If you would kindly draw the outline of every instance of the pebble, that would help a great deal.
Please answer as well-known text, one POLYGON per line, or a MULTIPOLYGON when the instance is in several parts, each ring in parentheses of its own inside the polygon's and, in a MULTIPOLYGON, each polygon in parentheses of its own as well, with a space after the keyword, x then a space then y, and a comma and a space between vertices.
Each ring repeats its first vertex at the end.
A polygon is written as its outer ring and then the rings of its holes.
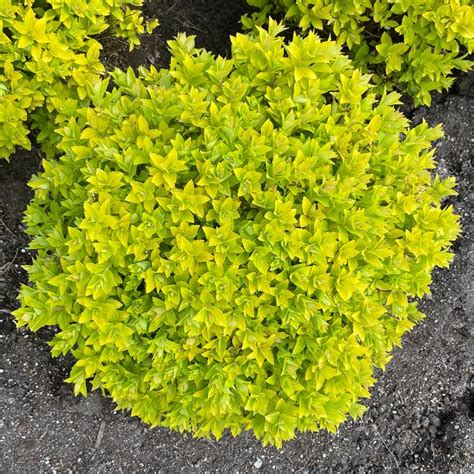
POLYGON ((430 418, 431 423, 437 428, 441 426, 441 422, 439 418, 437 416, 433 415, 431 415, 430 418))
POLYGON ((260 469, 263 465, 263 461, 259 458, 255 461, 254 466, 256 469, 260 469))

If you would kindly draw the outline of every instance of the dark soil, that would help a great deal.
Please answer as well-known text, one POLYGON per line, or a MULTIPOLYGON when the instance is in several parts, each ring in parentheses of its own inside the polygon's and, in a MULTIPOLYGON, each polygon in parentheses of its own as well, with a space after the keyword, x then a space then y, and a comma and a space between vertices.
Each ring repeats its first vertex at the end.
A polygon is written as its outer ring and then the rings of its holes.
POLYGON ((107 39, 103 42, 104 46, 102 59, 109 68, 116 67, 126 68, 130 66, 135 69, 139 66, 167 67, 170 59, 167 45, 167 41, 175 37, 176 33, 183 32, 196 37, 196 45, 220 55, 227 55, 230 51, 230 36, 241 30, 240 19, 243 13, 250 10, 245 0, 149 0, 145 2, 144 12, 145 18, 159 18, 160 25, 152 34, 143 38, 140 45, 129 53, 126 41, 119 41, 115 38, 107 39))
MULTIPOLYGON (((415 123, 424 118, 431 124, 444 123, 446 137, 438 143, 438 171, 443 175, 454 175, 458 180, 459 195, 451 200, 462 219, 464 232, 454 246, 455 258, 451 269, 435 272, 431 296, 420 302, 427 319, 405 337, 403 350, 394 350, 393 359, 375 387, 364 420, 346 423, 335 436, 324 432, 303 434, 280 450, 264 448, 249 433, 234 439, 228 435, 218 442, 201 440, 159 428, 152 430, 127 414, 115 413, 113 402, 96 392, 85 398, 75 398, 69 385, 64 383, 71 361, 67 359, 51 359, 47 343, 52 330, 43 330, 36 334, 16 329, 9 312, 17 306, 16 297, 20 283, 26 283, 26 274, 20 267, 30 259, 21 219, 31 195, 26 183, 39 168, 39 152, 18 152, 9 163, 0 160, 0 472, 206 472, 357 472, 472 472, 474 459, 474 378, 472 352, 473 276, 473 227, 471 214, 474 198, 472 186, 474 135, 474 73, 459 79, 449 94, 438 97, 434 107, 411 110, 410 115, 415 123)), ((162 26, 129 56, 121 43, 106 42, 104 58, 109 66, 167 65, 165 42, 179 30, 198 35, 198 44, 221 54, 229 50, 228 35, 239 30, 238 20, 245 6, 245 0, 154 0, 147 3, 146 11, 149 16, 159 16, 162 26)))

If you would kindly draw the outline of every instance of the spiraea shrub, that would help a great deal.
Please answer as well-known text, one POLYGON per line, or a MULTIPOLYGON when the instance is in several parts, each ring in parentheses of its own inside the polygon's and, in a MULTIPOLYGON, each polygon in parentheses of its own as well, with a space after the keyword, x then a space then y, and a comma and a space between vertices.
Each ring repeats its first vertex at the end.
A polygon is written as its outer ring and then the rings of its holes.
POLYGON ((413 128, 395 108, 397 93, 376 97, 368 78, 353 67, 335 42, 321 40, 311 32, 304 38, 296 36, 287 45, 279 35, 282 26, 272 22, 268 31, 259 28, 258 36, 239 35, 232 40, 232 59, 224 59, 195 48, 193 38, 182 35, 170 43, 172 58, 170 70, 114 71, 114 88, 99 85, 91 107, 81 109, 60 132, 59 161, 44 161, 44 171, 30 181, 36 195, 25 217, 37 257, 28 269, 31 285, 21 288, 21 307, 15 314, 19 324, 35 330, 47 325, 60 328, 51 343, 53 356, 71 352, 77 361, 68 377, 77 394, 100 388, 109 394, 117 404, 148 423, 204 436, 251 430, 265 442, 279 446, 300 430, 334 429, 349 416, 359 416, 364 409, 359 400, 369 396, 375 367, 383 368, 404 333, 423 317, 412 298, 428 293, 432 268, 447 266, 452 256, 447 250, 458 232, 457 216, 440 202, 453 192, 454 180, 434 178, 431 142, 441 135, 440 128, 430 129, 425 123, 413 128))
POLYGON ((97 0, 90 2, 77 0, 24 1, 0 0, 0 158, 9 158, 18 145, 26 149, 31 149, 29 134, 32 129, 39 132, 38 139, 48 154, 54 154, 55 135, 54 129, 64 123, 77 107, 87 104, 88 95, 95 92, 95 87, 105 69, 99 58, 101 46, 95 37, 100 34, 110 34, 127 39, 131 48, 138 43, 138 35, 155 27, 157 22, 144 23, 138 8, 144 0, 97 0))
POLYGON ((298 24, 304 30, 315 29, 324 37, 332 36, 349 53, 356 66, 374 74, 373 81, 381 87, 395 88, 412 96, 416 105, 431 103, 431 92, 449 88, 453 80, 452 72, 469 70, 473 63, 465 57, 474 50, 474 7, 471 0, 286 0, 247 0, 249 4, 259 8, 252 16, 242 19, 248 28, 265 23, 269 14, 280 14, 290 21, 298 24))

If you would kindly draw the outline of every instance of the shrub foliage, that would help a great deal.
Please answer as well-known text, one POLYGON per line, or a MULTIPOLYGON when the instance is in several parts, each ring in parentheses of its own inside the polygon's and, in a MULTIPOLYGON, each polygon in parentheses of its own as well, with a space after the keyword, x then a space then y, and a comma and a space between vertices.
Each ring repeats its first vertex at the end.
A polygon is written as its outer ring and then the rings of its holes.
POLYGON ((449 88, 453 80, 452 73, 457 70, 466 71, 474 64, 465 58, 466 53, 472 53, 474 46, 474 8, 471 0, 323 0, 247 0, 249 4, 258 7, 259 11, 249 18, 244 18, 244 24, 250 28, 255 24, 262 25, 269 14, 281 14, 291 21, 296 21, 305 30, 312 28, 320 31, 323 36, 333 36, 339 44, 345 47, 354 61, 355 66, 374 74, 374 81, 382 87, 393 87, 414 97, 415 105, 430 104, 432 92, 449 88))
POLYGON ((384 368, 392 348, 422 315, 410 298, 427 294, 432 268, 447 265, 452 255, 447 250, 459 230, 453 209, 440 206, 443 197, 454 193, 452 179, 432 178, 433 158, 430 143, 441 135, 440 128, 430 129, 425 123, 410 129, 407 121, 394 107, 399 101, 396 93, 376 97, 367 76, 354 69, 335 42, 320 40, 313 32, 284 44, 280 25, 271 21, 269 30, 258 29, 258 36, 239 35, 233 39, 233 59, 224 59, 195 48, 193 38, 182 35, 170 44, 172 56, 170 70, 114 71, 115 86, 108 91, 107 82, 97 82, 91 108, 81 108, 61 131, 59 161, 44 161, 44 171, 30 181, 36 195, 25 217, 38 255, 28 270, 31 284, 21 289, 22 308, 15 312, 19 324, 35 330, 50 324, 60 327, 51 344, 54 356, 71 352, 77 360, 69 377, 77 393, 87 394, 87 381, 109 393, 120 408, 129 409, 149 424, 194 432, 197 437, 252 429, 257 437, 279 446, 298 430, 334 429, 348 417, 362 414, 361 398, 368 397, 375 367, 384 368))
MULTIPOLYGON (((43 143, 47 152, 54 155, 55 128, 67 121, 77 107, 86 104, 85 100, 104 71, 104 67, 99 59, 101 45, 94 37, 109 30, 116 36, 126 38, 132 47, 138 43, 138 35, 145 31, 145 26, 137 8, 144 0, 96 0, 89 2, 78 0, 24 1, 0 0, 0 158, 9 158, 17 146, 30 149, 31 145, 28 135, 31 129, 40 131, 38 140, 43 143)), ((149 32, 157 23, 153 22, 146 25, 149 32)))

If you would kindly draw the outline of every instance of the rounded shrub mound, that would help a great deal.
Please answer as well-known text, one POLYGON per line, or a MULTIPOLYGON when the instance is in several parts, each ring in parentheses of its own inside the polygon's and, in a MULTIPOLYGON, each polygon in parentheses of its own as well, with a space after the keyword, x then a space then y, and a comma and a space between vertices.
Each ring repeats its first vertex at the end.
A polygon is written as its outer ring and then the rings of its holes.
POLYGON ((233 39, 232 59, 227 60, 195 48, 193 38, 181 36, 171 43, 172 59, 170 70, 115 71, 115 87, 98 86, 91 108, 81 109, 60 132, 59 161, 44 161, 44 171, 30 182, 36 194, 25 218, 38 256, 28 270, 32 285, 22 287, 18 323, 34 330, 49 324, 60 327, 51 343, 54 356, 71 352, 77 360, 68 379, 85 396, 89 386, 107 391, 119 406, 151 424, 192 432, 197 436, 251 430, 266 443, 279 445, 300 430, 334 429, 348 417, 362 414, 361 398, 368 397, 375 367, 384 368, 394 344, 398 345, 403 334, 422 318, 411 298, 427 293, 432 268, 447 265, 452 255, 446 250, 458 233, 457 217, 439 202, 453 191, 453 181, 432 178, 433 154, 429 145, 441 132, 422 124, 410 130, 407 120, 393 107, 399 102, 396 93, 378 97, 372 93, 369 78, 355 69, 333 41, 321 41, 311 32, 305 39, 295 36, 287 46, 279 36, 281 26, 272 22, 268 31, 260 29, 257 37, 239 35, 233 39))
POLYGON ((322 35, 334 37, 339 44, 345 47, 354 61, 355 66, 374 73, 374 81, 383 88, 388 85, 412 96, 416 105, 431 103, 431 92, 449 88, 453 81, 452 73, 457 70, 468 71, 473 63, 465 58, 474 51, 474 8, 472 0, 278 0, 247 0, 249 4, 258 8, 257 12, 249 17, 243 17, 243 24, 249 28, 266 23, 268 14, 280 14, 290 21, 296 22, 304 30, 311 28, 318 30, 322 35))

